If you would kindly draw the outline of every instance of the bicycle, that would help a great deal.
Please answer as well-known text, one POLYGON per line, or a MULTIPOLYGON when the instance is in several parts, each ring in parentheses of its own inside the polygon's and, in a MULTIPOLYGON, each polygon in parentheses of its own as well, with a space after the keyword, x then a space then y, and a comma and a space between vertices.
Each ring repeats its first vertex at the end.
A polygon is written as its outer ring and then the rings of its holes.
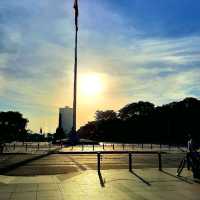
POLYGON ((185 164, 187 161, 186 157, 184 157, 181 161, 177 169, 177 173, 176 174, 177 176, 181 176, 180 175, 182 171, 185 166, 185 164))
POLYGON ((182 159, 177 169, 177 171, 176 175, 179 176, 180 176, 180 175, 182 171, 185 166, 186 162, 187 164, 187 168, 189 171, 191 167, 193 174, 194 179, 195 178, 200 178, 199 173, 200 175, 200 162, 199 155, 195 155, 195 156, 190 154, 189 152, 187 155, 187 156, 182 159))

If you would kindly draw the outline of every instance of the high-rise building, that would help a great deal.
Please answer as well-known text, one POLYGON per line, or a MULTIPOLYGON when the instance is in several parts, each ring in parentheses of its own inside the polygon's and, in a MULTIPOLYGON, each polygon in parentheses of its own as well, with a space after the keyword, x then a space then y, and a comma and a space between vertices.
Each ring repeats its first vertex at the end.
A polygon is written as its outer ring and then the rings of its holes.
POLYGON ((70 130, 71 131, 73 124, 73 109, 67 106, 63 108, 59 108, 59 127, 63 129, 63 131, 67 134, 69 134, 70 130))

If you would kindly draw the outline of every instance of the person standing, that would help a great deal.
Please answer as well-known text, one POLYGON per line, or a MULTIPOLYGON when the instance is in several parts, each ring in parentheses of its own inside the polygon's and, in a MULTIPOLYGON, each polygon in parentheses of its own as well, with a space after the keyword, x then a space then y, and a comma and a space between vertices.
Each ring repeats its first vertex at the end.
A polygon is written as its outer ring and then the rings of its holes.
POLYGON ((187 152, 187 167, 189 171, 190 167, 192 167, 193 175, 194 178, 200 178, 200 160, 199 156, 198 147, 196 142, 190 133, 189 135, 188 135, 187 152))

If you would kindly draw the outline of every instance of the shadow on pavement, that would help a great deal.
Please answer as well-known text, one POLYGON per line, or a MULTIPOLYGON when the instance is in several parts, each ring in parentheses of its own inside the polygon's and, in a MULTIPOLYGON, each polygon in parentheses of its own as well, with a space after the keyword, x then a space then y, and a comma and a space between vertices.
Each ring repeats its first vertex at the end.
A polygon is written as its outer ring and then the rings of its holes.
POLYGON ((177 176, 166 171, 162 170, 161 171, 161 172, 169 176, 176 178, 189 184, 194 184, 186 178, 185 178, 181 176, 177 176))
POLYGON ((98 171, 99 180, 102 187, 105 187, 105 178, 104 181, 102 175, 100 171, 98 171))
POLYGON ((36 156, 35 156, 31 158, 26 159, 19 162, 13 163, 4 167, 3 166, 0 170, 0 174, 2 175, 5 175, 11 171, 17 168, 27 164, 33 161, 46 157, 54 153, 57 150, 51 150, 53 151, 49 151, 48 153, 36 156))
POLYGON ((68 156, 68 160, 69 159, 82 171, 84 171, 88 169, 74 159, 70 156, 68 156))
POLYGON ((132 170, 129 172, 131 173, 139 179, 147 185, 150 186, 152 185, 147 181, 137 174, 132 170))

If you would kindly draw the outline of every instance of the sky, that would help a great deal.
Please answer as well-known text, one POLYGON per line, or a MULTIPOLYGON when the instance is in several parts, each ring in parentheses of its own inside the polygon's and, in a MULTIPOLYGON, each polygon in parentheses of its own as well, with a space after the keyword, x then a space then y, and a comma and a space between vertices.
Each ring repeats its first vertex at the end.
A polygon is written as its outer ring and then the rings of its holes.
MULTIPOLYGON (((200 94, 199 86, 200 82, 200 0, 85 0, 79 0, 78 66, 78 94, 77 121, 79 127, 94 119, 95 110, 113 109, 117 110, 129 103, 141 100, 150 102, 159 105, 181 100, 189 96, 199 98, 200 94), (100 80, 101 90, 97 94, 92 94, 93 83, 87 85, 85 94, 81 88, 84 83, 84 77, 97 77, 88 80, 100 80)), ((58 107, 72 106, 72 102, 74 50, 74 16, 72 0, 1 0, 0 7, 0 111, 15 110, 21 112, 29 121, 28 128, 38 132, 41 126, 45 132, 54 132, 58 124, 58 107)))

